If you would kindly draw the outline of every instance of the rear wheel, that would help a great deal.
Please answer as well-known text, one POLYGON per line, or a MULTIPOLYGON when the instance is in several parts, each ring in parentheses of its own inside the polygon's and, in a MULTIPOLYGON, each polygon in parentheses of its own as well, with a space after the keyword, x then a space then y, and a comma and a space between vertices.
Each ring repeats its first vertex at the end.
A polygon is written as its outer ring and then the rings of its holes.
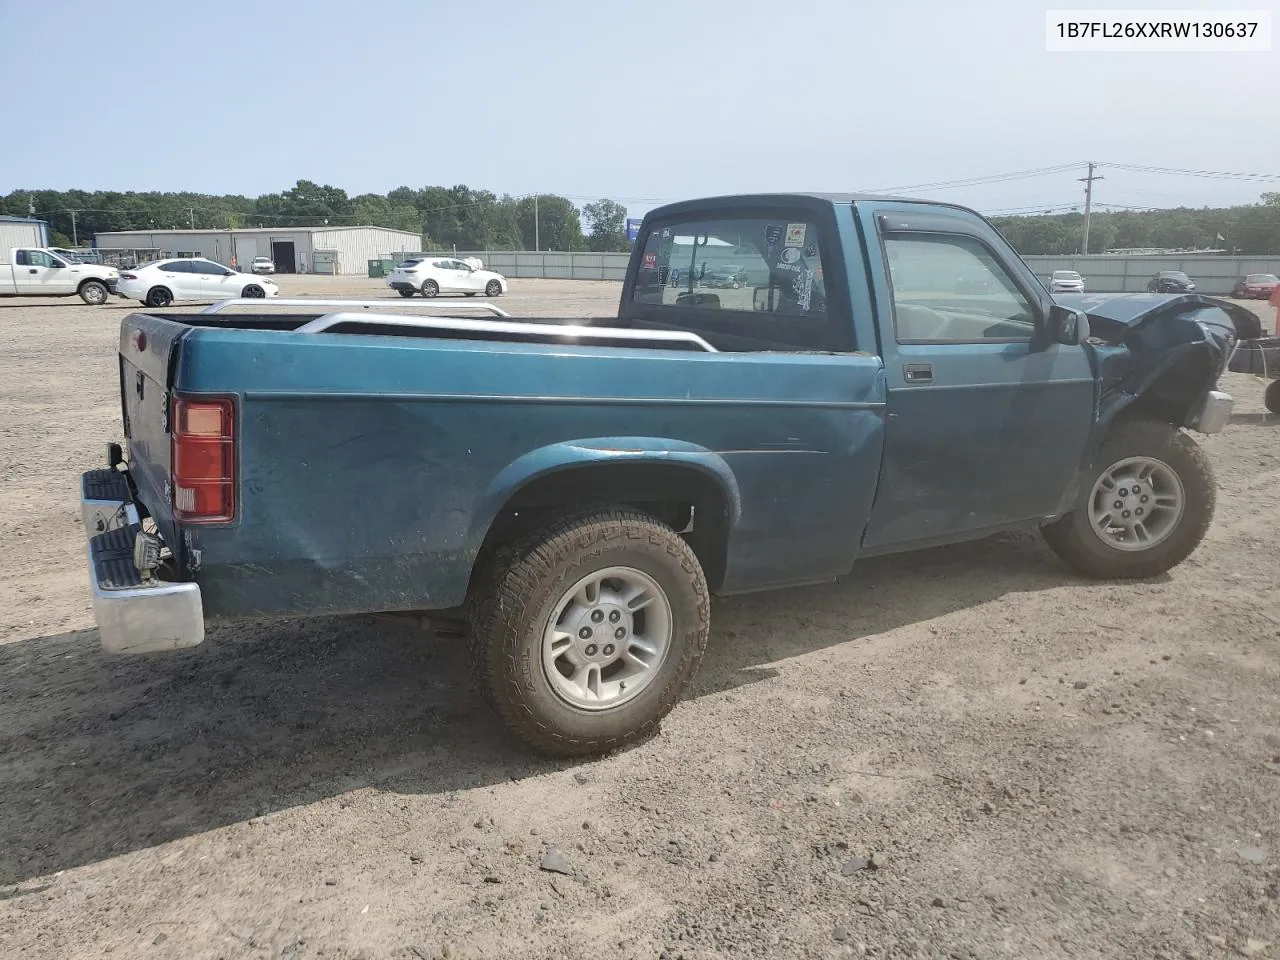
POLYGON ((515 734, 541 752, 563 756, 587 755, 610 750, 648 735, 675 705, 701 659, 709 635, 710 603, 704 573, 690 547, 673 529, 649 515, 630 508, 604 507, 557 520, 495 555, 482 565, 468 608, 470 657, 483 695, 515 734))
POLYGON ((263 298, 265 295, 263 288, 255 284, 252 284, 245 287, 242 293, 242 298, 263 298))
POLYGON ((173 302, 173 297, 171 292, 168 288, 161 286, 157 286, 148 291, 145 301, 144 301, 147 306, 155 308, 162 308, 169 305, 173 302))
POLYGON ((1280 380, 1273 380, 1267 386, 1264 393, 1264 403, 1268 411, 1274 414, 1280 414, 1280 380))
POLYGON ((408 298, 413 297, 415 293, 414 289, 401 287, 396 289, 401 297, 408 298))
POLYGON ((486 284, 485 291, 485 295, 492 298, 500 296, 502 292, 502 288, 501 283, 497 280, 491 280, 486 284))
POLYGON ((428 279, 422 284, 421 293, 424 298, 432 298, 437 296, 439 292, 439 285, 433 280, 428 279))
POLYGON ((1174 567, 1188 557, 1203 539, 1213 516, 1216 496, 1214 477, 1207 457, 1197 443, 1173 425, 1154 421, 1132 421, 1115 426, 1103 444, 1072 513, 1042 528, 1047 544, 1065 561, 1091 577, 1130 579, 1153 577, 1174 567))
POLYGON ((79 295, 86 304, 93 305, 101 305, 107 301, 109 294, 106 285, 96 280, 90 280, 83 283, 78 290, 79 295))

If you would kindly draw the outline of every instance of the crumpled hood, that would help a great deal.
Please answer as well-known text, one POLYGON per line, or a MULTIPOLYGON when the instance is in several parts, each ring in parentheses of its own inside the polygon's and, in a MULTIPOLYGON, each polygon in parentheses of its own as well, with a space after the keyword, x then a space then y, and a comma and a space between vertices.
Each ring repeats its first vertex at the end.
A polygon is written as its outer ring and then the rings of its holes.
POLYGON ((1261 320, 1249 309, 1225 300, 1197 293, 1163 294, 1144 293, 1062 293, 1053 295, 1056 301, 1074 309, 1083 311, 1089 316, 1091 332, 1103 339, 1116 342, 1124 339, 1128 331, 1168 318, 1188 319, 1218 329, 1226 328, 1219 311, 1225 312, 1231 323, 1231 332, 1235 339, 1255 339, 1262 336, 1261 320))

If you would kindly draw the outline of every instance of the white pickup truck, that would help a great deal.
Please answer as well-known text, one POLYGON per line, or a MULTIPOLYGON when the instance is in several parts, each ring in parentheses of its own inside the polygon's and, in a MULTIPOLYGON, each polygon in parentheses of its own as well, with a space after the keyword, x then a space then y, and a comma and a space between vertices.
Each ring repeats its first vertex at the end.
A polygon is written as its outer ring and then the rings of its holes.
POLYGON ((46 248, 30 247, 11 248, 5 261, 0 262, 0 297, 78 296, 89 305, 103 305, 115 290, 119 280, 119 273, 115 268, 69 260, 46 248))

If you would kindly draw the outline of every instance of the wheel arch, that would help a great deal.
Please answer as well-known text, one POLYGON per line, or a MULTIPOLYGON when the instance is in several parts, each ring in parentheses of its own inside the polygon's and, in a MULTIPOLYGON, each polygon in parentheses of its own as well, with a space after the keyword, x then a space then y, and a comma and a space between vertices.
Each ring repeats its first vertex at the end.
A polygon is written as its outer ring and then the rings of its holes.
POLYGON ((1207 342, 1198 342, 1186 346, 1152 369, 1124 392, 1100 418, 1100 435, 1111 429, 1116 423, 1138 419, 1156 420, 1180 427, 1187 425, 1197 406, 1214 386, 1218 373, 1213 350, 1207 342))
POLYGON ((650 512, 679 531, 688 530, 689 543, 703 567, 709 586, 714 589, 723 581, 727 560, 729 535, 740 517, 741 499, 735 476, 723 457, 697 445, 657 439, 655 438, 599 438, 554 444, 526 454, 511 463, 494 480, 480 502, 471 531, 471 542, 480 544, 473 564, 472 577, 486 555, 499 546, 512 540, 548 514, 569 507, 593 503, 630 505, 650 512))

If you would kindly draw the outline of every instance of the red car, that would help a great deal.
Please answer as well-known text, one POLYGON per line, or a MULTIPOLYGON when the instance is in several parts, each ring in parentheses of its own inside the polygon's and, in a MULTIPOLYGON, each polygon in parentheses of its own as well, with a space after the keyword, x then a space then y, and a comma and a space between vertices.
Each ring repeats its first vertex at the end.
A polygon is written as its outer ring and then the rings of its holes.
POLYGON ((1280 284, 1280 279, 1274 274, 1250 274, 1237 281, 1232 290, 1231 297, 1239 299, 1268 299, 1280 284))

